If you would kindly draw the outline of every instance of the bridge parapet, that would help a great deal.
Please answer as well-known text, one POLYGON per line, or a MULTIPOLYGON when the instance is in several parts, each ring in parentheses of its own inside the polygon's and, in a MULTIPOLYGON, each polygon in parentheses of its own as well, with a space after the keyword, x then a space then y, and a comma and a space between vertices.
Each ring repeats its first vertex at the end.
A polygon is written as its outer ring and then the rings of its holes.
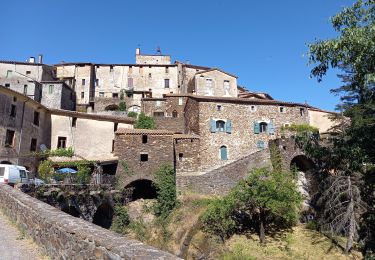
POLYGON ((7 185, 0 184, 0 209, 28 234, 53 259, 180 259, 169 253, 159 250, 135 240, 128 239, 120 235, 78 218, 73 217, 59 210, 24 193, 7 185))

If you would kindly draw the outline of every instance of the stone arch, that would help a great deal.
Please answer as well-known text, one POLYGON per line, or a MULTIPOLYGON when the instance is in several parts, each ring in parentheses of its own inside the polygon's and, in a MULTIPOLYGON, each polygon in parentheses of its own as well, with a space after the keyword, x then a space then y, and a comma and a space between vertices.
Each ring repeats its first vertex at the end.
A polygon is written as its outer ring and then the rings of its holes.
POLYGON ((290 166, 291 168, 295 166, 296 167, 298 171, 302 171, 305 172, 314 168, 314 164, 311 159, 310 159, 306 156, 304 154, 300 154, 293 157, 290 163, 290 166))
POLYGON ((62 207, 61 210, 62 211, 74 217, 78 217, 78 218, 80 217, 80 213, 78 209, 77 211, 77 208, 72 205, 66 205, 62 207))
POLYGON ((141 107, 137 105, 133 105, 129 107, 128 110, 129 112, 133 112, 140 113, 141 111, 141 107))
POLYGON ((157 197, 157 191, 156 186, 155 186, 153 181, 148 179, 138 179, 129 183, 125 188, 126 189, 130 189, 132 190, 131 195, 131 201, 133 201, 139 199, 153 199, 157 197))
POLYGON ((104 228, 109 229, 112 223, 114 211, 112 206, 107 202, 103 202, 97 209, 93 217, 93 224, 95 224, 104 228))
POLYGON ((111 104, 105 107, 105 111, 115 111, 119 110, 119 106, 115 104, 111 104))

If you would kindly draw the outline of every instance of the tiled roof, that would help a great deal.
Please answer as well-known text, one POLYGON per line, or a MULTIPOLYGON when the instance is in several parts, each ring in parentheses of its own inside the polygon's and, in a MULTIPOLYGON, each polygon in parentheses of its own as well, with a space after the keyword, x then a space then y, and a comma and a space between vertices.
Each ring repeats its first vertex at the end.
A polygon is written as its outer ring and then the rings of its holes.
POLYGON ((50 110, 52 114, 57 115, 67 116, 81 118, 91 119, 101 121, 109 121, 113 122, 130 124, 134 124, 135 120, 135 119, 129 117, 117 116, 109 115, 105 115, 93 113, 86 113, 74 111, 65 110, 57 109, 48 109, 50 110))
POLYGON ((149 135, 173 135, 173 132, 165 130, 161 130, 145 129, 131 129, 121 128, 116 131, 116 134, 121 135, 144 135, 142 134, 149 135))
POLYGON ((173 137, 175 139, 200 139, 200 137, 196 135, 182 134, 174 134, 173 137))
POLYGON ((195 74, 201 74, 217 70, 218 71, 219 71, 232 77, 238 78, 237 76, 224 71, 218 68, 213 68, 203 71, 198 72, 195 74))

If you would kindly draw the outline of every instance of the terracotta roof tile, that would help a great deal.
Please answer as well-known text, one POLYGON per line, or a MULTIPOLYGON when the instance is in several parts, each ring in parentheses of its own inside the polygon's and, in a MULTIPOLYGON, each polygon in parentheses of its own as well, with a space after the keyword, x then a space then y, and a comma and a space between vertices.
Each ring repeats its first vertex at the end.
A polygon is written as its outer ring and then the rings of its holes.
POLYGON ((200 137, 196 135, 182 134, 174 134, 173 137, 175 139, 200 139, 200 137))
POLYGON ((161 130, 145 129, 131 129, 121 128, 116 131, 116 134, 121 135, 140 135, 144 134, 149 135, 173 135, 173 132, 165 130, 161 130))
POLYGON ((67 116, 90 119, 101 121, 111 121, 115 122, 120 123, 134 124, 135 121, 134 118, 118 116, 109 115, 105 115, 92 113, 86 113, 74 111, 55 109, 49 109, 51 112, 51 114, 58 115, 67 116))

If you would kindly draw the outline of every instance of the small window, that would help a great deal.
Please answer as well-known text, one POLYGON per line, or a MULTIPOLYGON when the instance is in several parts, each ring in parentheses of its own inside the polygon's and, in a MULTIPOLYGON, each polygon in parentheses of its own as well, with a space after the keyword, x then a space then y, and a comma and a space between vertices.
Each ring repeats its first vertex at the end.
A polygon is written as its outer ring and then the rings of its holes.
POLYGON ((66 146, 67 138, 65 137, 60 137, 59 135, 58 139, 57 148, 66 148, 66 146))
POLYGON ((140 66, 139 69, 139 74, 143 74, 143 66, 140 66))
POLYGON ((132 72, 132 66, 129 66, 129 74, 133 73, 132 72))
POLYGON ((145 143, 143 144, 147 143, 148 139, 148 136, 146 135, 142 135, 142 143, 145 143))
POLYGON ((30 75, 31 73, 31 71, 26 71, 26 75, 30 75))
POLYGON ((114 131, 115 133, 118 129, 118 123, 114 123, 114 131))
POLYGON ((5 147, 13 147, 14 145, 14 143, 15 131, 11 130, 7 130, 6 133, 5 143, 5 147))
POLYGON ((54 85, 49 85, 49 89, 48 93, 51 94, 53 94, 54 90, 54 85))
POLYGON ((83 78, 81 83, 83 83, 80 85, 84 86, 86 82, 85 78, 84 80, 83 78))
POLYGON ((169 67, 167 67, 169 66, 165 67, 165 73, 169 73, 169 67))
POLYGON ((175 118, 177 118, 178 117, 178 113, 175 109, 172 113, 172 117, 175 118))
POLYGON ((99 92, 99 97, 104 97, 104 92, 99 92))
POLYGON ((258 109, 257 108, 255 105, 251 105, 250 107, 250 111, 253 112, 254 112, 258 109))
POLYGON ((99 87, 99 81, 100 83, 99 79, 96 79, 95 83, 96 81, 96 86, 99 87))
POLYGON ((257 148, 262 149, 266 148, 265 147, 264 141, 258 140, 257 143, 257 148))
POLYGON ((300 108, 300 116, 304 116, 305 114, 305 109, 304 108, 300 108))
POLYGON ((181 105, 179 106, 183 105, 183 98, 181 97, 179 97, 178 101, 178 105, 181 105))
POLYGON ((118 98, 119 97, 118 93, 113 93, 112 96, 114 98, 118 98))
POLYGON ((110 72, 113 72, 114 70, 113 66, 110 66, 110 72))
POLYGON ((284 123, 284 127, 288 128, 290 125, 289 123, 284 123))
POLYGON ((26 95, 27 95, 28 86, 26 85, 24 85, 23 93, 26 95))
POLYGON ((128 87, 129 89, 133 89, 133 78, 128 78, 128 87))
POLYGON ((148 161, 148 154, 140 154, 140 160, 141 162, 145 162, 148 161))
POLYGON ((128 93, 127 96, 129 98, 133 98, 133 94, 128 93))
POLYGON ((112 154, 114 152, 115 148, 115 140, 112 140, 112 154))
POLYGON ((264 122, 261 122, 259 125, 259 132, 262 133, 266 133, 267 132, 268 124, 264 122))
POLYGON ((221 120, 217 120, 219 121, 216 121, 216 130, 219 132, 224 132, 225 130, 225 122, 221 120))
POLYGON ((34 111, 34 120, 33 121, 34 125, 39 126, 39 121, 40 113, 36 111, 34 111))
POLYGON ((178 155, 179 161, 181 161, 183 160, 183 153, 179 153, 179 157, 178 155))
POLYGON ((31 140, 30 149, 31 152, 35 152, 37 147, 37 139, 32 138, 31 140))
POLYGON ((76 127, 77 119, 78 118, 74 117, 72 119, 72 127, 76 127))
POLYGON ((279 107, 279 111, 280 113, 284 113, 285 111, 285 107, 279 107))
POLYGON ((13 102, 17 102, 17 97, 13 97, 13 102))
POLYGON ((164 112, 155 112, 153 113, 154 117, 164 117, 164 112))
POLYGON ((165 88, 169 88, 170 86, 170 80, 168 79, 164 79, 164 86, 165 88))
POLYGON ((206 79, 206 87, 211 88, 212 86, 212 79, 206 79))
POLYGON ((10 84, 9 83, 5 83, 5 87, 10 88, 10 84))
POLYGON ((217 105, 216 107, 217 111, 221 111, 222 110, 222 106, 221 105, 217 105))
POLYGON ((81 92, 81 99, 85 98, 84 97, 84 92, 81 92))
POLYGON ((16 105, 11 105, 11 108, 10 117, 16 117, 16 105))
POLYGON ((7 77, 6 75, 7 78, 12 76, 13 71, 11 70, 7 70, 7 77))

